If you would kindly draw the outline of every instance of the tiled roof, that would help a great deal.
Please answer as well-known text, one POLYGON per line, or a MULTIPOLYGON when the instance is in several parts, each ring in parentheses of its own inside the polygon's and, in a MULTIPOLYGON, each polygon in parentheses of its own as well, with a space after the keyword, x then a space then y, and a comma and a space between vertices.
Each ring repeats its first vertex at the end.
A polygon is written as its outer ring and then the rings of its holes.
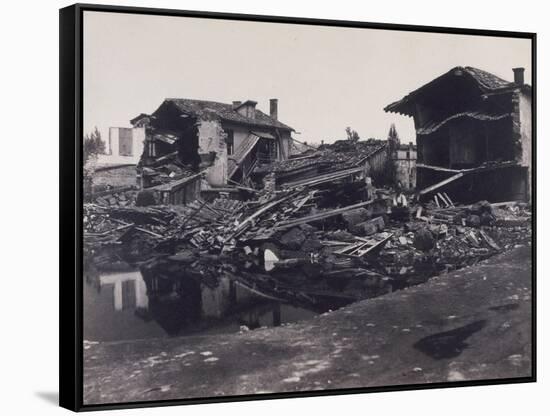
POLYGON ((469 66, 463 67, 458 66, 453 68, 449 71, 417 89, 413 91, 400 100, 390 104, 384 108, 384 111, 389 112, 399 113, 410 116, 414 114, 414 104, 419 94, 425 91, 429 88, 437 85, 456 74, 467 74, 478 86, 481 93, 488 93, 515 86, 513 82, 507 81, 495 75, 483 70, 469 66))
POLYGON ((176 98, 167 98, 163 104, 168 102, 172 103, 183 113, 195 116, 200 116, 204 114, 214 114, 223 120, 253 126, 276 128, 294 131, 292 127, 288 126, 281 122, 272 118, 258 109, 255 110, 255 118, 249 118, 244 116, 236 111, 231 104, 203 100, 176 98))
MULTIPOLYGON (((514 84, 486 71, 473 67, 466 66, 468 67, 462 68, 473 77, 480 85, 483 89, 490 90, 495 90, 501 88, 508 87, 514 84)), ((452 69, 454 70, 461 67, 459 67, 452 69)))
POLYGON ((275 162, 271 165, 267 166, 263 166, 257 169, 258 172, 268 170, 276 172, 289 172, 315 165, 321 165, 326 167, 333 171, 352 168, 358 166, 367 158, 373 155, 387 146, 387 141, 361 141, 350 145, 346 148, 335 143, 330 145, 325 145, 325 150, 320 150, 315 153, 303 158, 291 159, 275 162))

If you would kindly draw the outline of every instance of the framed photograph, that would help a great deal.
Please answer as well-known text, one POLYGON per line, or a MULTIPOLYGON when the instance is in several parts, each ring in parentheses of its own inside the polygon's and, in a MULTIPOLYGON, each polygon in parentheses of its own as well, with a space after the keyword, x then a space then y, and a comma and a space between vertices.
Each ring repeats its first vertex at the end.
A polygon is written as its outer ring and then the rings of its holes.
POLYGON ((60 10, 60 405, 73 410, 88 410, 527 382, 536 381, 535 364, 536 34, 527 33, 92 5, 75 5, 60 10))

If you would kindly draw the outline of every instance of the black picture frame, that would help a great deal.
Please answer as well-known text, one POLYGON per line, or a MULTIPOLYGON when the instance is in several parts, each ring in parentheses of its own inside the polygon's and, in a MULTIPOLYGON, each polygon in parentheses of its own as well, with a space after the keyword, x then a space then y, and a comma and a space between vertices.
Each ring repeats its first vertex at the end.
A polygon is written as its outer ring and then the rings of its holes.
POLYGON ((83 400, 83 324, 82 244, 83 236, 82 211, 83 195, 82 148, 80 139, 83 135, 83 12, 88 11, 164 16, 194 17, 198 18, 277 23, 295 23, 303 25, 395 30, 399 31, 518 38, 530 40, 532 49, 532 163, 533 170, 532 187, 532 207, 536 206, 536 33, 424 26, 288 17, 221 13, 150 8, 85 4, 76 4, 60 10, 59 30, 60 34, 60 71, 59 75, 60 95, 60 247, 59 305, 60 317, 60 339, 59 400, 61 406, 74 411, 84 411, 144 407, 302 397, 441 388, 536 382, 536 305, 537 301, 536 280, 536 211, 533 209, 533 243, 531 247, 533 263, 532 286, 532 376, 523 378, 461 381, 449 383, 417 384, 317 391, 200 398, 108 404, 84 405, 83 400))

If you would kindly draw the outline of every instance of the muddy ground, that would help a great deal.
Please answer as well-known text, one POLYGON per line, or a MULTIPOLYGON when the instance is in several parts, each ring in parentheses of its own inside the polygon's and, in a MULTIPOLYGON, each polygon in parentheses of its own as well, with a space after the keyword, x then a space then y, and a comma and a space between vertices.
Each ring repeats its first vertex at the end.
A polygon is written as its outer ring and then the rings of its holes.
POLYGON ((103 343, 84 342, 84 404, 158 400, 330 389, 518 377, 529 377, 531 373, 531 246, 521 246, 464 269, 431 279, 427 283, 354 304, 300 323, 233 334, 103 343))

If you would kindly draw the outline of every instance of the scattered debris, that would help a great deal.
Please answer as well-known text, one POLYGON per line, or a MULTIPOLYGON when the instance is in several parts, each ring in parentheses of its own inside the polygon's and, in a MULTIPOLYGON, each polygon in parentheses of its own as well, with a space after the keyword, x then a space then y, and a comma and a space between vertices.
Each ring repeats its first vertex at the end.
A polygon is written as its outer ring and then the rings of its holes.
MULTIPOLYGON (((286 184, 281 190, 272 186, 251 190, 245 200, 230 199, 227 192, 212 200, 197 199, 185 205, 150 205, 143 191, 131 198, 122 192, 128 203, 95 201, 84 206, 84 238, 87 261, 100 268, 122 261, 140 266, 151 297, 169 287, 183 288, 195 283, 215 288, 223 275, 245 290, 268 299, 298 304, 315 310, 328 305, 334 309, 356 300, 372 297, 424 281, 433 276, 469 265, 519 244, 527 243, 531 237, 529 205, 517 202, 494 204, 484 201, 471 205, 458 205, 444 192, 435 192, 433 200, 420 204, 412 197, 391 189, 375 188, 363 175, 344 171, 345 175, 332 173, 286 184), (346 191, 345 199, 341 194, 343 187, 346 191)), ((316 158, 308 155, 307 163, 316 158)))

